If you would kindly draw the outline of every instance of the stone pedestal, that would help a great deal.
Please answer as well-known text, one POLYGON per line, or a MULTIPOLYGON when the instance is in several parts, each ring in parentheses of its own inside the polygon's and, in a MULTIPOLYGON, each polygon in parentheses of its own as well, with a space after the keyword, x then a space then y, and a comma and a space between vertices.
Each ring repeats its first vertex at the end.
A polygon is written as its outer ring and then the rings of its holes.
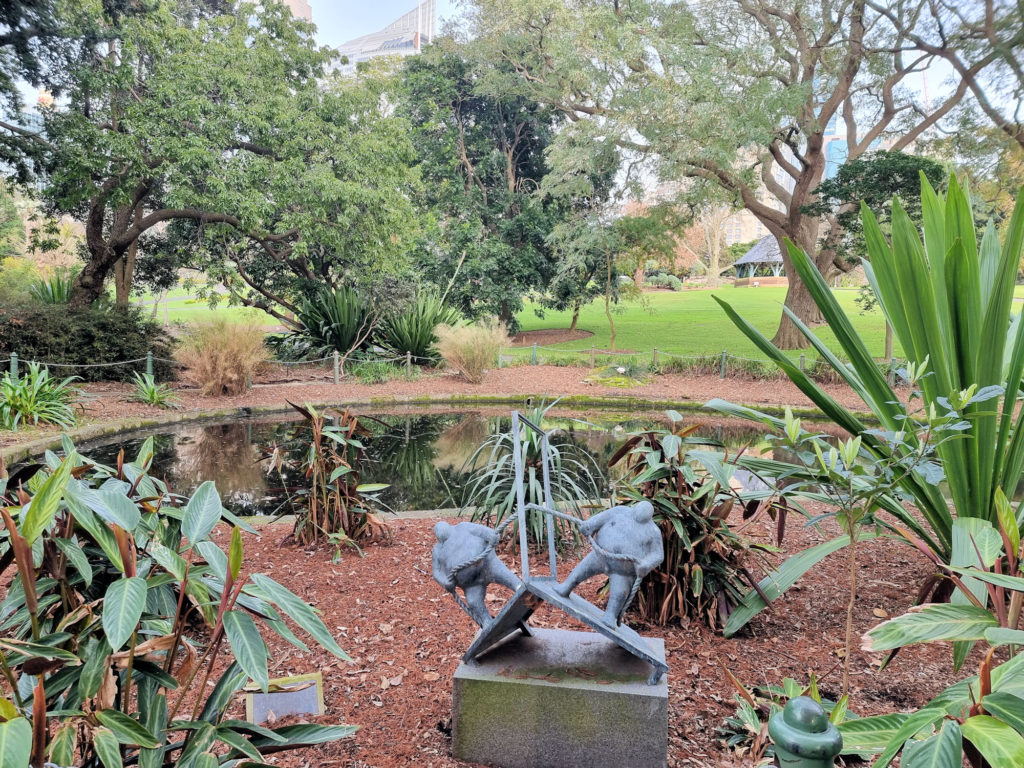
MULTIPOLYGON (((537 628, 534 637, 518 635, 480 657, 476 664, 461 663, 453 679, 453 752, 456 759, 508 768, 663 768, 667 761, 667 676, 654 686, 646 684, 653 668, 597 633, 537 628)), ((652 652, 664 662, 664 640, 645 638, 652 652)))

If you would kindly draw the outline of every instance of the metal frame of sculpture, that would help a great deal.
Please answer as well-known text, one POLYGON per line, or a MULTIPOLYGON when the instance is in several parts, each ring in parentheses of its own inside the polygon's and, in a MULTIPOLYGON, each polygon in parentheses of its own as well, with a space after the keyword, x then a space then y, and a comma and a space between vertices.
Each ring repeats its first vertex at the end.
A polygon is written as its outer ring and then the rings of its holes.
POLYGON ((630 506, 615 506, 585 520, 556 510, 551 500, 550 449, 548 433, 515 410, 512 419, 516 512, 495 529, 466 521, 453 526, 442 522, 435 526, 436 543, 433 552, 434 577, 482 629, 462 658, 468 664, 516 632, 532 635, 527 620, 541 603, 545 601, 584 623, 653 667, 648 683, 655 686, 667 671, 667 664, 656 656, 644 638, 621 622, 622 615, 634 597, 644 576, 660 564, 664 555, 660 529, 653 521, 653 508, 648 501, 630 506), (591 545, 591 551, 574 569, 565 582, 558 583, 554 523, 555 516, 578 526, 591 545), (544 504, 526 503, 523 475, 525 447, 521 434, 523 424, 541 436, 541 457, 544 504), (550 576, 532 575, 530 569, 526 517, 532 509, 545 515, 550 576), (517 520, 522 572, 519 578, 498 559, 494 550, 505 527, 517 520), (605 612, 572 591, 581 582, 604 572, 612 583, 605 612), (511 588, 515 592, 494 618, 485 606, 486 587, 495 582, 511 588), (455 588, 462 588, 465 599, 460 599, 455 588))

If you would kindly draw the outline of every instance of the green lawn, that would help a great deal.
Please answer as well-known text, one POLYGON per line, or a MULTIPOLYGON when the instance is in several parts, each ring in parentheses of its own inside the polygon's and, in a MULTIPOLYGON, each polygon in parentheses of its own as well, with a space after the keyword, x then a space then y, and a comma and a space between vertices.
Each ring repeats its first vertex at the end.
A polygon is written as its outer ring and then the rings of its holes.
MULTIPOLYGON (((617 332, 616 349, 649 352, 656 347, 662 352, 685 356, 716 354, 724 350, 735 356, 763 359, 764 355, 735 327, 711 296, 716 295, 729 302, 736 310, 770 338, 777 328, 785 295, 785 287, 739 288, 727 286, 718 289, 646 293, 644 304, 629 301, 612 311, 617 332)), ((871 352, 879 358, 884 354, 884 322, 880 311, 862 315, 854 302, 857 289, 841 289, 834 292, 871 352)), ((581 310, 578 328, 595 333, 591 338, 552 345, 559 350, 587 350, 592 346, 608 349, 610 333, 602 301, 596 301, 581 310)), ((537 318, 531 305, 518 316, 522 329, 568 328, 571 320, 571 313, 546 311, 543 318, 537 318)), ((835 338, 826 326, 814 330, 826 343, 835 348, 835 338)), ((816 357, 812 349, 806 352, 808 360, 816 357)))

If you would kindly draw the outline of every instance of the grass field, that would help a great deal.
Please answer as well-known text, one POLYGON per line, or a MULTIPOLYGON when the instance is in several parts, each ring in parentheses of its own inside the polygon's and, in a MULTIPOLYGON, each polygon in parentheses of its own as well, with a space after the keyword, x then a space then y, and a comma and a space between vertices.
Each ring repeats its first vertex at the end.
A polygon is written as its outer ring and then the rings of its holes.
MULTIPOLYGON (((628 302, 612 309, 617 332, 616 349, 650 353, 655 346, 661 352, 684 356, 716 354, 724 350, 734 356, 763 359, 764 355, 735 327, 711 296, 716 295, 728 302, 742 315, 770 338, 777 328, 785 295, 785 287, 737 288, 727 286, 720 289, 646 293, 644 302, 628 302)), ((881 357, 884 351, 884 321, 880 312, 862 314, 854 301, 857 295, 856 289, 842 289, 834 292, 873 355, 881 357)), ((594 337, 553 345, 560 350, 588 350, 593 345, 600 349, 608 349, 610 332, 602 301, 596 301, 581 311, 578 328, 594 332, 594 337)), ((538 317, 530 306, 518 316, 523 331, 551 328, 567 328, 571 320, 571 313, 545 311, 543 319, 538 317)), ((814 330, 831 347, 835 348, 835 337, 826 326, 814 330)), ((817 357, 812 349, 805 352, 809 361, 817 357)), ((792 352, 797 358, 801 352, 792 352)))

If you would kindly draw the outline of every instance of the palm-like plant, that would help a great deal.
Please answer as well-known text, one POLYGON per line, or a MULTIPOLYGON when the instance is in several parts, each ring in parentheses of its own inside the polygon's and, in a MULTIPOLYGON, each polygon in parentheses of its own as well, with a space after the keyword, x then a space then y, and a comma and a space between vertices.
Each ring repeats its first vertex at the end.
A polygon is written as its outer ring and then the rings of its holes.
POLYGON ((410 353, 414 363, 435 365, 441 358, 435 347, 438 340, 435 330, 438 325, 455 325, 460 318, 457 308, 445 304, 443 298, 434 292, 422 291, 417 296, 415 302, 402 311, 386 316, 382 321, 377 331, 376 340, 381 346, 397 354, 410 353))
MULTIPOLYGON (((1024 473, 1024 411, 1018 409, 1024 364, 1024 341, 1020 318, 1012 314, 1013 289, 1024 239, 1024 196, 1019 197, 1002 245, 991 223, 978 244, 968 193, 952 177, 945 199, 922 179, 923 240, 896 199, 893 205, 891 244, 884 236, 873 214, 864 206, 862 216, 870 263, 864 264, 868 279, 912 369, 916 370, 927 420, 945 420, 951 412, 964 415, 963 440, 946 440, 937 446, 953 510, 935 479, 918 470, 903 476, 893 493, 878 499, 878 505, 894 519, 893 530, 908 541, 921 544, 947 563, 964 561, 971 555, 952 533, 955 518, 976 518, 994 525, 997 520, 997 490, 1015 491, 1024 473), (900 500, 912 500, 925 523, 906 511, 900 500)), ((881 427, 871 429, 858 414, 841 406, 727 303, 715 296, 735 324, 834 422, 861 440, 866 456, 890 463, 901 458, 892 451, 910 454, 918 449, 908 423, 908 408, 894 392, 808 255, 789 245, 794 268, 815 299, 849 363, 844 363, 795 314, 785 311, 822 357, 861 398, 881 427), (903 436, 900 441, 886 440, 886 434, 903 436)), ((764 416, 715 399, 707 405, 744 418, 760 419, 764 416)), ((791 577, 810 568, 821 557, 804 557, 791 577)), ((754 593, 747 596, 752 606, 761 599, 754 593)))
POLYGON ((73 385, 77 378, 71 377, 61 380, 51 376, 48 368, 32 362, 23 376, 13 376, 8 371, 0 381, 0 428, 16 431, 21 424, 28 422, 34 424, 52 424, 65 428, 75 427, 74 401, 80 393, 73 385))
MULTIPOLYGON (((490 434, 466 462, 462 472, 469 474, 462 501, 462 509, 471 509, 472 520, 490 525, 500 525, 507 517, 516 515, 516 476, 514 456, 515 436, 510 429, 490 434)), ((599 498, 603 482, 599 466, 592 455, 566 435, 556 433, 549 435, 550 474, 552 503, 577 514, 581 506, 599 498)), ((522 470, 526 504, 544 504, 543 472, 541 451, 542 436, 525 424, 521 428, 521 437, 524 447, 522 470)), ((533 542, 542 543, 545 535, 544 516, 536 510, 529 510, 527 518, 528 536, 533 542)), ((540 426, 557 401, 550 404, 541 403, 527 413, 528 420, 540 426)), ((560 521, 556 533, 560 537, 576 537, 576 529, 560 521)), ((513 522, 513 541, 518 524, 513 522)))
POLYGON ((331 289, 324 287, 315 292, 312 296, 303 300, 296 318, 301 327, 288 335, 306 346, 308 355, 322 356, 337 351, 346 356, 357 349, 363 348, 368 344, 376 318, 368 311, 368 307, 355 289, 343 286, 331 289))

